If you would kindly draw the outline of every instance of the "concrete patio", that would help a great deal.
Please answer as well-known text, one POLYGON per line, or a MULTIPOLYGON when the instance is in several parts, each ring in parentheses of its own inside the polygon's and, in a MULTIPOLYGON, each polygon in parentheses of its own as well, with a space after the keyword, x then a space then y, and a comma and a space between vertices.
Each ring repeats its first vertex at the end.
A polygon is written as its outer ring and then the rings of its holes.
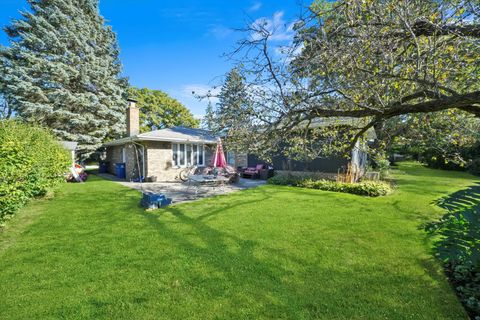
POLYGON ((168 198, 172 198, 174 204, 201 199, 234 192, 260 186, 267 182, 260 180, 242 179, 236 184, 227 184, 223 186, 217 186, 215 187, 206 185, 195 187, 188 183, 176 182, 166 182, 144 183, 129 182, 121 180, 110 174, 102 174, 96 173, 96 175, 108 180, 114 181, 124 186, 141 191, 165 194, 168 198))

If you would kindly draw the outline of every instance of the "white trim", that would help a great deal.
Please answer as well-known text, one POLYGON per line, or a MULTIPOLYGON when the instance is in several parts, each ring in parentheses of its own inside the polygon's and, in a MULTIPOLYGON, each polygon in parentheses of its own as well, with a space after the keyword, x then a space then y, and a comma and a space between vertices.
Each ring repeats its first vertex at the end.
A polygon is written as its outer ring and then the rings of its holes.
POLYGON ((191 165, 196 165, 200 167, 205 166, 205 144, 199 143, 172 143, 172 163, 173 167, 178 168, 184 168, 191 165), (176 146, 177 152, 177 163, 174 163, 173 159, 174 145, 176 146), (187 144, 191 149, 190 161, 187 161, 187 144), (195 144, 197 147, 196 158, 196 164, 194 161, 194 154, 193 147, 195 144), (184 147, 184 155, 185 156, 181 157, 180 147, 182 144, 184 147), (200 151, 199 153, 200 147, 202 150, 202 163, 200 163, 200 151), (183 165, 181 159, 183 158, 183 165))

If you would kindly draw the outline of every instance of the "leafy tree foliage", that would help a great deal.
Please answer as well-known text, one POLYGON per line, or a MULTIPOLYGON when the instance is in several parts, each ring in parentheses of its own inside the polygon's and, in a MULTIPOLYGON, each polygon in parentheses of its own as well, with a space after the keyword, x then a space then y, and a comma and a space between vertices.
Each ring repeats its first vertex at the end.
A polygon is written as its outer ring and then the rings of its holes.
POLYGON ((199 120, 195 119, 189 110, 177 100, 169 96, 165 92, 158 90, 153 90, 146 88, 139 89, 141 88, 130 87, 128 91, 130 97, 138 101, 138 105, 140 109, 141 131, 146 132, 151 131, 153 127, 159 129, 177 126, 182 126, 195 128, 199 126, 199 120))
POLYGON ((319 0, 312 3, 310 14, 297 22, 294 27, 295 37, 291 44, 275 48, 275 31, 268 22, 256 22, 245 28, 248 34, 234 54, 243 64, 239 71, 246 78, 254 111, 251 115, 251 123, 260 129, 252 133, 246 145, 254 148, 261 143, 263 150, 283 148, 284 153, 304 154, 309 157, 350 149, 371 129, 395 117, 451 110, 460 110, 480 117, 480 84, 479 80, 480 54, 479 1, 431 0, 417 0, 405 1, 343 0, 335 1, 319 0))
POLYGON ((125 103, 124 96, 127 86, 126 80, 119 77, 122 69, 118 56, 119 52, 116 36, 99 13, 98 0, 50 0, 46 1, 28 0, 31 10, 22 12, 22 18, 14 21, 5 30, 10 39, 11 46, 0 48, 0 64, 3 71, 0 75, 4 93, 11 98, 10 105, 23 121, 49 127, 58 138, 78 142, 80 151, 87 155, 95 150, 106 138, 118 136, 125 131, 125 103))
POLYGON ((65 181, 64 175, 71 163, 70 155, 47 130, 34 125, 26 124, 11 120, 1 120, 0 125, 0 222, 16 212, 16 210, 26 204, 30 198, 42 196, 51 188, 65 181))
POLYGON ((396 117, 386 122, 382 129, 377 131, 381 133, 379 136, 386 148, 392 152, 412 155, 433 167, 449 169, 466 169, 476 157, 480 157, 480 119, 461 111, 452 110, 442 111, 442 112, 396 117))

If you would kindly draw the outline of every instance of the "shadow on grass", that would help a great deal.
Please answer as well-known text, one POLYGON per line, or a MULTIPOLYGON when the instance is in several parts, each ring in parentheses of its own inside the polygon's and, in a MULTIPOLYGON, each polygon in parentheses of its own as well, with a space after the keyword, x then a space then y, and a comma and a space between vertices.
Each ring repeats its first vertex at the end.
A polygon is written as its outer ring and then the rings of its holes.
MULTIPOLYGON (((388 316, 401 315, 408 303, 387 299, 379 299, 376 290, 351 289, 355 286, 383 286, 385 282, 385 272, 346 272, 324 263, 322 255, 312 259, 305 259, 278 248, 266 247, 262 241, 239 236, 212 226, 207 220, 220 214, 240 214, 266 201, 276 201, 279 193, 304 192, 287 188, 277 188, 273 190, 266 188, 257 188, 229 197, 228 202, 224 196, 204 200, 205 204, 215 201, 215 206, 203 212, 190 212, 187 204, 167 208, 159 211, 144 212, 140 213, 155 230, 181 251, 188 253, 190 266, 195 260, 208 267, 209 273, 189 274, 191 285, 208 290, 208 295, 214 298, 228 297, 229 303, 233 306, 258 303, 251 311, 257 314, 267 314, 272 317, 277 316, 297 318, 317 318, 325 316, 325 310, 334 310, 339 307, 337 315, 357 314, 359 307, 373 302, 379 304, 383 313, 388 316), (348 298, 344 297, 344 292, 349 292, 348 298), (171 217, 175 218, 172 224, 171 217)), ((413 283, 416 279, 405 274, 389 275, 389 281, 397 283, 413 283)), ((324 197, 335 197, 335 194, 323 194, 324 197)), ((188 273, 196 273, 195 269, 191 269, 188 273)), ((433 277, 440 276, 432 272, 433 277)), ((410 288, 414 291, 423 289, 410 288)), ((310 197, 312 192, 306 192, 310 197)), ((444 310, 447 315, 449 310, 444 310)))

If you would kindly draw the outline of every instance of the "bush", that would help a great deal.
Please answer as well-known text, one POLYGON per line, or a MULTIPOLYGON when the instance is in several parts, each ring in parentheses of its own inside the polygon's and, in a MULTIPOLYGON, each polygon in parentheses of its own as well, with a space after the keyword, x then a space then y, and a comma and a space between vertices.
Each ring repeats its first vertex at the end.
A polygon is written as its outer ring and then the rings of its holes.
POLYGON ((441 207, 447 208, 450 211, 438 221, 427 225, 426 230, 436 238, 434 249, 436 255, 444 264, 447 275, 461 301, 470 315, 472 319, 480 319, 480 200, 475 198, 479 187, 474 187, 463 195, 453 197, 443 203, 439 203, 441 207), (470 204, 475 203, 471 207, 459 204, 470 204))
POLYGON ((52 135, 43 129, 24 124, 11 120, 0 121, 0 222, 14 213, 28 202, 29 198, 42 196, 46 194, 48 190, 64 180, 63 174, 70 164, 69 154, 55 139, 52 135))
POLYGON ((480 175, 480 158, 475 158, 477 159, 473 159, 469 164, 467 168, 469 172, 475 175, 480 175))
POLYGON ((374 197, 383 196, 392 192, 392 189, 389 183, 378 181, 365 181, 357 183, 346 183, 324 180, 301 179, 289 176, 276 176, 268 180, 268 184, 283 185, 288 185, 300 187, 328 191, 341 192, 374 197))
POLYGON ((275 176, 267 180, 268 185, 269 184, 278 185, 293 186, 297 186, 298 183, 302 181, 302 178, 297 177, 293 176, 287 176, 275 175, 275 176))

